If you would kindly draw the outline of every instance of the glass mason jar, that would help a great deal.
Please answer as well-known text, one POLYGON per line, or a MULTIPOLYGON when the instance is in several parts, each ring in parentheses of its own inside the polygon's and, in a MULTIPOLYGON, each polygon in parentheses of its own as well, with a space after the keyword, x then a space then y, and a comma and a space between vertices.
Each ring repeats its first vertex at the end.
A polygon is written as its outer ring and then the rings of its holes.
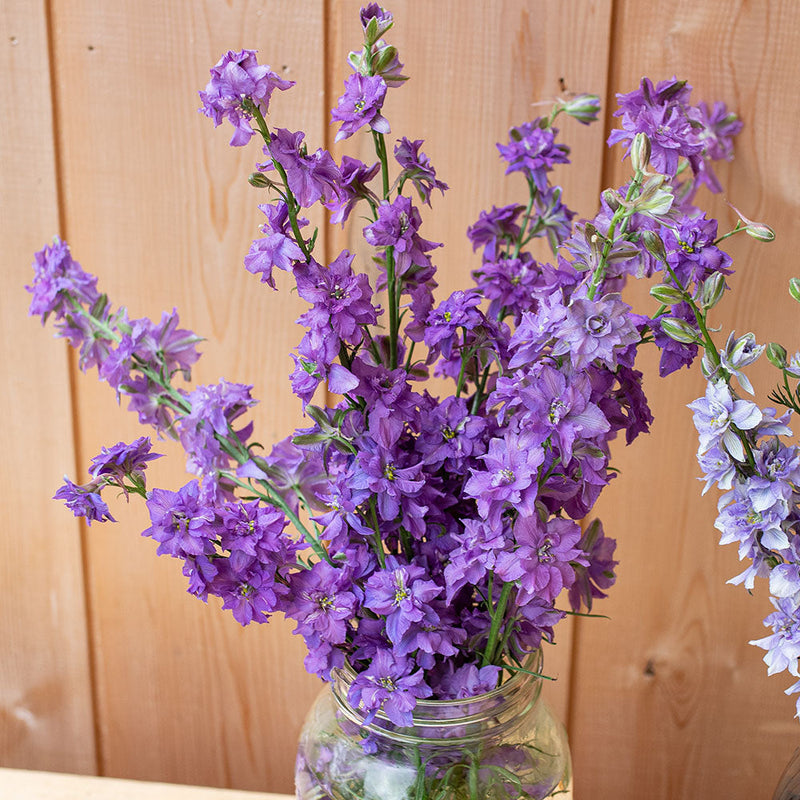
MULTIPOLYGON (((565 730, 540 697, 543 679, 520 671, 495 690, 462 700, 418 701, 412 727, 397 727, 380 712, 370 724, 363 725, 364 715, 347 702, 347 692, 354 673, 341 669, 321 693, 307 716, 300 738, 295 775, 297 800, 541 800, 569 792, 571 784, 571 759, 565 730)), ((534 672, 540 672, 541 653, 526 668, 534 672)))

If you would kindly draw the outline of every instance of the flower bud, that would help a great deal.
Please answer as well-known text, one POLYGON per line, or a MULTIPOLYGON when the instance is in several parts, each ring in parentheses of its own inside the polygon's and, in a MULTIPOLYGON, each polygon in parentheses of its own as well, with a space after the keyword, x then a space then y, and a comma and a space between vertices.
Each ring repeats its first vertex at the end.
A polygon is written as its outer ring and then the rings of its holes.
POLYGON ((602 199, 613 213, 620 207, 621 203, 620 197, 617 191, 610 188, 602 191, 602 199))
POLYGON ((562 108, 565 113, 574 118, 583 124, 589 124, 597 120, 600 109, 600 98, 596 95, 583 93, 575 96, 563 102, 562 108))
POLYGON ((653 231, 645 229, 640 233, 640 239, 649 253, 662 262, 666 261, 666 251, 663 241, 659 235, 653 231))
POLYGON ((772 364, 779 369, 783 369, 786 364, 787 352, 785 348, 778 343, 772 342, 767 345, 766 350, 766 355, 771 364, 772 364))
POLYGON ((637 132, 631 145, 630 154, 631 161, 633 168, 636 172, 642 172, 646 169, 650 159, 651 153, 651 144, 649 139, 645 133, 641 132, 637 132))
POLYGON ((268 188, 274 185, 262 172, 254 172, 249 175, 248 180, 251 186, 258 188, 268 188))
POLYGON ((772 242, 775 238, 775 233, 773 229, 764 223, 751 223, 746 226, 745 231, 746 234, 759 241, 766 242, 772 242))
POLYGON ((644 184, 640 196, 634 200, 633 205, 635 211, 653 216, 663 216, 670 210, 673 201, 672 188, 664 184, 665 175, 654 175, 644 184))
POLYGON ((699 340, 698 332, 690 325, 682 319, 671 317, 661 318, 661 326, 664 333, 674 340, 682 343, 693 344, 697 343, 699 340))
POLYGON ((718 303, 722 296, 726 287, 725 282, 725 277, 723 273, 716 272, 711 275, 703 284, 701 296, 701 304, 704 309, 711 309, 718 303))
POLYGON ((800 302, 800 278, 794 277, 789 280, 789 293, 796 301, 800 302))
POLYGON ((666 284, 658 284, 650 288, 649 293, 659 302, 665 305, 673 305, 684 301, 684 294, 674 287, 666 284))
POLYGON ((744 224, 744 228, 739 228, 739 230, 744 230, 746 234, 759 241, 768 242, 775 240, 774 230, 764 223, 756 222, 747 218, 732 204, 728 204, 736 213, 744 224))

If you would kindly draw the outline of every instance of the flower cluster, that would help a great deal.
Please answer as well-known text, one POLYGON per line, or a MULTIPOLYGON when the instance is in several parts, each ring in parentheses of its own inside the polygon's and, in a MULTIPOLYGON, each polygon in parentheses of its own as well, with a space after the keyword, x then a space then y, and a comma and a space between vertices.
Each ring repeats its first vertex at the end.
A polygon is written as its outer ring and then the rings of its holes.
MULTIPOLYGON (((624 187, 604 192, 597 216, 577 223, 551 179, 553 167, 569 162, 569 148, 558 140, 557 117, 592 123, 600 107, 596 97, 580 95, 557 101, 548 115, 513 127, 498 151, 507 173, 522 173, 528 200, 485 211, 466 233, 477 252, 473 285, 436 302, 435 243, 422 236, 423 218, 413 196, 430 207, 434 190, 447 191, 418 140, 401 137, 390 150, 384 98, 405 81, 396 49, 382 38, 394 23, 390 14, 372 2, 361 13, 364 47, 350 55, 351 73, 332 116, 339 140, 365 130, 375 143, 375 163, 308 150, 304 134, 268 124, 270 94, 291 87, 248 51, 227 53, 213 69, 200 109, 216 123, 230 122, 236 147, 258 135, 264 144, 250 183, 267 191, 262 231, 245 258, 245 267, 274 289, 273 269, 290 272, 307 306, 290 382, 311 423, 262 456, 251 444, 252 425, 238 421, 254 403, 249 386, 222 382, 189 390, 172 384, 179 374, 188 380, 199 338, 179 327, 175 311, 156 324, 114 310, 59 240, 36 256, 31 313, 55 317, 59 333, 80 349, 82 369, 94 367, 156 432, 180 440, 194 479, 176 491, 144 486, 150 440, 118 445, 93 464, 92 481, 81 487, 68 483, 57 495, 90 521, 112 518, 100 494, 110 484, 145 497, 158 550, 182 560, 192 594, 219 597, 240 623, 263 622, 277 611, 292 619, 308 647, 307 669, 325 678, 347 663, 355 672, 349 698, 369 720, 381 711, 396 725, 408 725, 418 698, 459 698, 478 679, 486 689, 554 636, 554 627, 566 614, 590 610, 614 582, 614 545, 598 520, 583 524, 611 477, 610 442, 620 434, 631 443, 652 421, 635 360, 641 344, 660 348, 662 376, 692 363, 702 350, 710 382, 707 398, 693 403, 708 480, 730 491, 720 521, 724 537, 754 562, 741 580, 768 573, 777 608, 768 641, 770 671, 787 668, 797 676, 800 543, 795 534, 800 456, 775 438, 789 432, 786 419, 736 397, 729 384, 761 352, 748 337, 733 339, 721 354, 711 345, 705 315, 722 296, 731 266, 715 222, 693 204, 698 184, 719 188, 710 161, 728 156, 740 122, 722 106, 691 105, 689 85, 673 79, 619 96, 622 127, 608 140, 625 143, 634 173, 624 187), (358 207, 379 274, 374 287, 347 250, 325 265, 314 257, 317 236, 301 213, 316 203, 328 208, 332 224, 346 224, 358 207), (636 313, 620 296, 628 275, 660 277, 652 293, 661 305, 653 314, 636 313), (424 388, 429 375, 450 379, 451 393, 438 398, 424 388), (541 237, 551 245, 553 263, 534 260, 530 244, 541 237), (343 398, 332 408, 313 405, 320 384, 343 398)), ((764 232, 750 221, 732 231, 764 232)), ((800 354, 782 369, 794 376, 800 354)))

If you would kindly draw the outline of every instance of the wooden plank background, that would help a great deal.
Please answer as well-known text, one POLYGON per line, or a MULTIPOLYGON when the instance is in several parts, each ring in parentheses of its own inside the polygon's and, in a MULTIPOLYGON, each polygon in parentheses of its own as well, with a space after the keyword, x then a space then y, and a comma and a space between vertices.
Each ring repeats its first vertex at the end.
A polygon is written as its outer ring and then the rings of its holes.
MULTIPOLYGON (((282 792, 291 791, 294 740, 319 683, 302 672, 302 644, 283 623, 241 629, 230 617, 187 596, 177 563, 155 557, 153 543, 137 535, 148 523, 141 505, 113 508, 120 524, 84 530, 51 497, 65 471, 75 478, 101 446, 140 435, 135 421, 92 376, 80 375, 62 346, 25 316, 30 254, 59 232, 113 300, 140 317, 178 306, 183 323, 207 337, 195 379, 252 382, 262 403, 255 419, 262 443, 279 441, 301 417, 287 382, 299 306, 287 290, 277 297, 240 266, 258 226, 257 193, 244 182, 258 151, 227 148, 228 135, 197 113, 198 95, 221 51, 247 46, 299 85, 272 104, 276 125, 305 130, 311 147, 332 143, 328 110, 342 89, 345 53, 359 45, 358 4, 352 0, 174 0, 168 4, 149 0, 0 0, 3 115, 0 119, 0 219, 9 284, 0 297, 5 382, 0 542, 4 591, 0 615, 0 765, 282 792)), ((426 217, 422 235, 447 245, 436 253, 443 293, 466 283, 475 261, 463 232, 482 209, 520 197, 521 181, 503 178, 494 143, 504 140, 508 127, 536 115, 533 103, 567 89, 595 91, 608 100, 637 86, 640 76, 688 78, 699 99, 723 99, 746 118, 736 160, 721 172, 731 203, 775 226, 779 239, 768 247, 735 240, 730 246, 740 270, 721 322, 793 345, 799 338, 785 284, 795 268, 800 177, 795 144, 800 13, 792 0, 755 2, 591 0, 468 3, 463 0, 397 0, 392 34, 411 79, 386 105, 393 135, 426 139, 425 149, 451 190, 426 217)), ((617 453, 623 472, 602 502, 607 532, 619 539, 620 579, 604 609, 611 620, 585 620, 561 633, 548 664, 560 677, 550 699, 570 726, 578 798, 768 798, 800 737, 784 677, 768 679, 758 651, 745 643, 760 636, 768 603, 724 582, 740 570, 734 554, 716 546, 713 499, 699 497, 689 402, 702 392, 701 382, 689 374, 647 384, 657 420, 652 435, 617 453)), ((599 189, 620 180, 617 152, 603 157, 605 130, 563 124, 576 164, 559 174, 569 205, 591 216, 599 189)), ((153 483, 175 488, 185 480, 177 457, 154 464, 153 483)), ((321 243, 330 255, 356 242, 347 229, 321 243)), ((735 217, 720 199, 713 208, 728 223, 735 217)))

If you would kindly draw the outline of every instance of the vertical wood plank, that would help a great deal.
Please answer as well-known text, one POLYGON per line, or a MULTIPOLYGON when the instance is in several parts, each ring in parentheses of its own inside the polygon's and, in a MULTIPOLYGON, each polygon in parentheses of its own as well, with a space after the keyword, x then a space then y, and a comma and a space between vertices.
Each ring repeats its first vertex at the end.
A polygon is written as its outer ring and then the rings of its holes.
MULTIPOLYGON (((539 102, 552 100, 561 93, 561 82, 571 91, 589 91, 605 96, 611 2, 574 2, 558 4, 514 0, 492 3, 466 3, 450 0, 426 4, 403 0, 390 3, 396 24, 385 38, 397 46, 409 80, 402 88, 389 90, 384 112, 393 129, 386 142, 392 146, 398 138, 425 139, 423 149, 450 190, 443 196, 434 191, 431 210, 422 206, 422 237, 446 244, 431 254, 438 270, 438 301, 472 284, 471 271, 479 265, 479 254, 474 254, 465 232, 484 209, 527 200, 527 190, 520 176, 505 177, 495 143, 508 141, 508 129, 546 112, 539 102)), ((582 215, 593 214, 600 188, 600 164, 604 135, 600 125, 586 127, 567 119, 563 124, 561 140, 572 146, 572 164, 553 179, 563 185, 565 203, 582 215)), ((333 60, 332 103, 341 93, 348 66, 339 55, 357 48, 361 37, 356 0, 336 0, 331 51, 333 60)), ((546 671, 558 679, 547 687, 549 701, 562 719, 566 719, 570 676, 572 622, 564 620, 557 630, 558 645, 546 651, 546 671)), ((354 222, 337 243, 358 253, 362 264, 369 263, 370 253, 360 240, 361 220, 354 222)), ((374 159, 364 138, 337 148, 371 163, 374 159)))
MULTIPOLYGON (((311 147, 322 139, 322 2, 194 2, 53 0, 60 143, 63 160, 66 233, 76 258, 97 275, 114 304, 126 304, 132 317, 155 316, 178 305, 182 324, 208 338, 194 376, 197 384, 225 379, 255 384, 254 395, 264 400, 254 415, 259 439, 267 448, 290 432, 300 420, 300 408, 289 389, 290 352, 301 336, 294 323, 301 307, 286 289, 278 296, 245 271, 241 262, 258 230, 260 196, 245 180, 262 155, 256 144, 237 150, 227 147, 231 133, 198 114, 198 91, 208 82, 208 70, 227 49, 259 48, 261 60, 300 84, 290 94, 278 93, 273 104, 283 126, 307 131, 311 147)), ((281 622, 241 629, 231 616, 188 596, 178 562, 154 557, 154 543, 137 536, 149 523, 142 505, 121 503, 112 511, 122 523, 93 531, 87 541, 101 743, 101 770, 106 775, 291 792, 295 745, 302 718, 319 684, 302 670, 302 642, 281 622)), ((77 376, 80 454, 83 464, 104 446, 142 434, 133 415, 115 407, 113 393, 90 376, 77 376)), ((188 481, 180 454, 161 441, 155 449, 176 457, 155 463, 150 484, 175 489, 188 481)))
POLYGON ((64 470, 75 464, 66 348, 39 328, 38 321, 26 317, 28 298, 22 287, 32 282, 31 254, 50 241, 58 226, 58 205, 45 2, 8 1, 0 5, 0 99, 4 112, 0 118, 0 233, 3 242, 5 287, 0 296, 0 347, 3 379, 0 478, 0 516, 0 584, 3 588, 0 622, 0 757, 2 765, 90 773, 96 766, 79 526, 54 503, 45 500, 59 487, 64 470))
MULTIPOLYGON (((649 354, 646 387, 656 419, 652 434, 617 455, 622 473, 604 497, 602 509, 607 531, 619 539, 619 580, 605 609, 613 621, 599 628, 582 621, 578 627, 571 738, 576 769, 576 795, 603 798, 669 800, 709 797, 740 799, 770 796, 796 744, 798 732, 792 701, 781 693, 792 682, 788 675, 768 679, 760 650, 746 644, 766 634, 760 620, 771 610, 762 581, 754 597, 724 582, 744 569, 732 551, 716 544, 714 491, 701 499, 695 455, 697 445, 688 404, 705 391, 701 377, 684 373, 660 381, 654 354, 649 354)), ((787 279, 796 272, 796 221, 800 199, 800 176, 794 151, 799 75, 794 55, 800 42, 800 16, 794 3, 633 2, 615 2, 610 88, 624 93, 636 88, 643 74, 657 80, 677 75, 693 84, 695 100, 724 100, 746 120, 734 163, 719 171, 729 200, 751 217, 773 224, 779 238, 769 246, 735 238, 729 248, 739 272, 731 281, 734 294, 720 306, 714 322, 725 330, 754 331, 761 342, 782 341, 791 349, 798 346, 796 306, 786 293, 787 279)), ((711 206, 725 231, 737 218, 718 198, 711 206)), ((763 363, 755 382, 769 389, 776 375, 763 363)), ((618 151, 609 162, 608 185, 619 185, 618 151)), ((653 305, 640 285, 630 293, 643 308, 653 305)))

